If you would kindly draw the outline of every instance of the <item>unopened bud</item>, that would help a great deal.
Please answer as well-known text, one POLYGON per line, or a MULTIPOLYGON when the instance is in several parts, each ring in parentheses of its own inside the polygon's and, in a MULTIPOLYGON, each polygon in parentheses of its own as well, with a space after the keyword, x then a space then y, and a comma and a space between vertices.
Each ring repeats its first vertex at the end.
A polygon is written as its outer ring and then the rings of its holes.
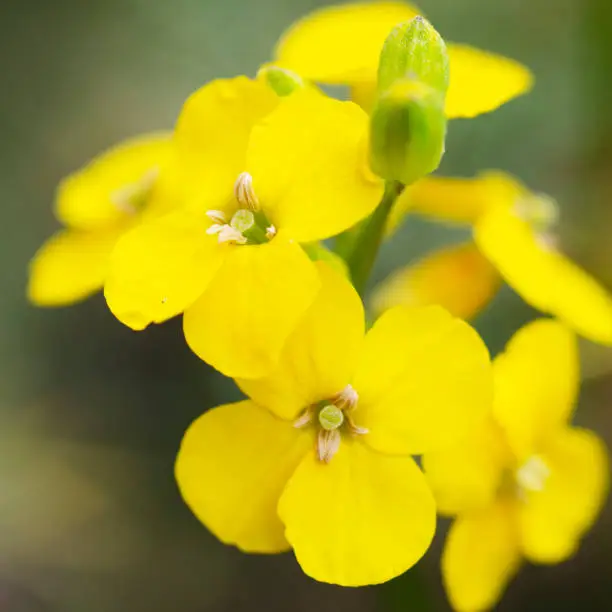
POLYGON ((289 70, 270 64, 261 67, 257 74, 257 79, 266 83, 277 95, 282 97, 290 95, 296 91, 305 87, 305 82, 299 75, 289 70))
POLYGON ((445 43, 441 36, 429 22, 421 16, 417 16, 410 21, 397 25, 388 36, 381 52, 378 74, 378 90, 381 95, 401 79, 417 80, 429 86, 441 95, 445 96, 449 83, 449 59, 445 43))
POLYGON ((438 167, 444 152, 446 129, 446 120, 444 112, 444 97, 428 84, 415 80, 405 79, 396 82, 378 98, 371 117, 370 142, 370 160, 373 171, 386 180, 399 182, 408 185, 432 172, 438 167))

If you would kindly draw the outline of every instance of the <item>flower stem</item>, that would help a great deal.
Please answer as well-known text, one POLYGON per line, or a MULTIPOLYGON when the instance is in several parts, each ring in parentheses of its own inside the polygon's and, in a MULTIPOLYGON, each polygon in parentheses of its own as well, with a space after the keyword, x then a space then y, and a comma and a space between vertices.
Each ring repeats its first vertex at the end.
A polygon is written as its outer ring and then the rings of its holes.
POLYGON ((401 183, 390 181, 386 184, 385 191, 381 202, 372 214, 354 230, 355 234, 349 244, 345 244, 346 250, 343 254, 347 264, 353 284, 358 293, 362 296, 365 290, 382 242, 388 217, 394 203, 404 187, 401 183))

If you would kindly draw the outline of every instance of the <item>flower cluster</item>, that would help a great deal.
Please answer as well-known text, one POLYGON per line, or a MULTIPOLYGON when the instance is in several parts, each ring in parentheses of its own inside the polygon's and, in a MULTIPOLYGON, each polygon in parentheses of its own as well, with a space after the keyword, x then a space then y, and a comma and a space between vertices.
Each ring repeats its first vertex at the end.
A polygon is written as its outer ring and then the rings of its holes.
POLYGON ((196 516, 222 541, 246 552, 271 553, 292 550, 305 573, 320 581, 353 587, 384 582, 406 571, 425 554, 434 536, 437 513, 457 515, 441 561, 449 597, 456 610, 483 610, 494 604, 522 558, 548 563, 567 559, 595 518, 606 489, 606 454, 596 435, 568 426, 579 381, 574 332, 601 343, 612 344, 612 297, 561 253, 554 231, 558 217, 557 204, 498 171, 471 180, 430 176, 443 156, 447 119, 484 114, 531 89, 532 74, 517 62, 463 45, 447 44, 415 8, 397 1, 326 8, 303 18, 283 33, 272 58, 253 79, 243 76, 210 82, 188 97, 172 133, 145 135, 108 151, 60 184, 55 212, 65 228, 43 245, 30 266, 29 298, 40 307, 70 304, 102 289, 110 311, 134 331, 182 314, 185 340, 197 356, 234 381, 249 399, 211 409, 188 427, 176 460, 176 478, 183 498, 196 516), (473 227, 473 241, 444 250, 395 273, 373 294, 368 329, 361 295, 381 242, 412 212, 473 227), (467 321, 489 302, 503 279, 536 308, 555 317, 533 323, 517 333, 506 352, 491 362, 486 345, 467 321), (349 85, 351 101, 333 99, 319 85, 349 85), (422 456, 422 471, 413 456, 422 456))

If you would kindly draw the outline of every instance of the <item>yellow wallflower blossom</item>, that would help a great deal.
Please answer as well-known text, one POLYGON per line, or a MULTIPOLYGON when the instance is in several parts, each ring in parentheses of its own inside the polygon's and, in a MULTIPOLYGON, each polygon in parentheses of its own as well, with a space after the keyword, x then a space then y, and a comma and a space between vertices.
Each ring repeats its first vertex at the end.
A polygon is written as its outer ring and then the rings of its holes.
MULTIPOLYGON (((305 78, 321 84, 350 85, 353 99, 369 111, 375 96, 379 56, 384 42, 392 28, 400 22, 408 21, 420 13, 416 7, 402 2, 385 1, 326 7, 315 11, 293 24, 282 36, 275 50, 275 63, 296 72, 305 78)), ((529 70, 513 60, 466 46, 467 45, 447 44, 450 62, 450 85, 446 100, 446 113, 449 118, 471 117, 491 111, 513 98, 525 93, 531 88, 533 80, 529 70)))
POLYGON ((495 393, 491 420, 454 447, 424 456, 424 468, 434 491, 440 512, 458 516, 450 528, 442 558, 443 577, 452 607, 460 612, 476 612, 493 608, 524 558, 536 563, 559 563, 574 554, 582 537, 596 519, 608 485, 608 468, 606 452, 602 442, 594 433, 570 425, 578 391, 579 368, 575 335, 562 324, 550 319, 540 319, 521 329, 493 364, 495 393))
MULTIPOLYGON (((562 254, 556 244, 555 227, 559 215, 556 203, 548 196, 531 192, 514 177, 498 171, 491 171, 473 179, 430 177, 423 179, 400 196, 393 222, 396 226, 402 215, 411 210, 438 220, 472 224, 476 246, 504 280, 529 304, 542 311, 554 315, 588 339, 607 345, 612 345, 612 297, 593 278, 562 254)), ((455 306, 452 300, 460 299, 453 289, 455 280, 441 273, 441 262, 447 271, 454 267, 446 258, 451 256, 448 251, 426 259, 427 268, 422 264, 417 265, 418 272, 410 269, 400 272, 402 278, 407 279, 418 273, 420 288, 432 284, 446 284, 436 290, 442 305, 452 310, 455 306)), ((474 277, 465 277, 464 294, 486 295, 487 284, 492 297, 497 282, 487 265, 473 265, 474 277)), ((413 292, 413 303, 430 303, 429 297, 433 292, 413 292)), ((386 292, 385 307, 396 304, 386 292)))
POLYGON ((275 363, 288 335, 314 298, 319 285, 315 267, 298 243, 322 240, 345 230, 369 214, 379 202, 385 186, 366 166, 368 118, 356 104, 332 100, 309 88, 279 99, 266 84, 242 77, 212 82, 191 96, 181 114, 176 131, 177 156, 191 201, 184 209, 141 226, 123 237, 114 251, 105 294, 110 309, 123 322, 136 330, 184 312, 184 331, 188 344, 200 357, 228 376, 256 377, 265 374, 275 363))
POLYGON ((404 572, 422 557, 429 545, 435 530, 435 506, 424 476, 410 456, 445 446, 470 429, 490 408, 492 389, 488 351, 474 329, 437 307, 413 309, 400 307, 387 312, 365 336, 363 306, 356 292, 343 275, 319 261, 320 292, 287 341, 277 368, 267 377, 257 380, 238 379, 237 383, 251 399, 214 408, 196 420, 186 432, 177 458, 176 475, 181 493, 193 512, 218 538, 247 552, 274 553, 292 548, 304 572, 320 581, 352 586, 384 582, 404 572))
POLYGON ((31 262, 28 295, 31 302, 38 306, 63 306, 83 299, 102 288, 108 267, 109 256, 119 237, 147 217, 166 211, 171 202, 160 185, 161 170, 169 161, 171 150, 171 134, 159 133, 131 139, 107 151, 61 182, 58 188, 55 209, 56 216, 65 227, 46 242, 38 251, 31 262))
POLYGON ((397 270, 374 290, 371 303, 374 311, 377 315, 397 305, 416 306, 441 304, 454 316, 467 320, 471 319, 489 303, 500 285, 500 277, 493 265, 482 255, 472 241, 443 248, 427 255, 415 263, 397 270))

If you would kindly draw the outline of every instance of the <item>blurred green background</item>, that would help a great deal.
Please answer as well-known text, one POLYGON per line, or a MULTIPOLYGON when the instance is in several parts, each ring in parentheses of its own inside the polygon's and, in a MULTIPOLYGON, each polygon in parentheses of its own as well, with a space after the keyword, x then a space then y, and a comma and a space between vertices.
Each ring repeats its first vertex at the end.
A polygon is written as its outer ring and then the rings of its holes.
MULTIPOLYGON (((275 557, 246 556, 215 541, 180 501, 173 479, 173 459, 184 429, 205 409, 238 396, 233 386, 194 357, 184 345, 178 320, 136 335, 113 320, 100 295, 75 308, 36 311, 24 299, 28 259, 57 226, 50 209, 58 180, 116 141, 149 130, 172 126, 185 96, 214 77, 253 73, 269 57, 277 35, 298 16, 325 3, 315 0, 208 1, 84 0, 3 0, 0 7, 0 194, 2 201, 0 336, 0 610, 12 612, 299 611, 448 610, 440 584, 438 558, 442 537, 415 570, 383 587, 352 590, 318 584, 304 577, 290 554, 275 557)), ((532 94, 477 120, 452 122, 442 172, 469 176, 484 168, 502 168, 517 174, 532 187, 558 197, 564 211, 561 231, 564 248, 612 290, 612 14, 610 0, 424 0, 419 5, 445 37, 509 55, 531 66, 538 82, 532 94)), ((512 585, 498 610, 609 610, 612 597, 612 510, 610 505, 574 561, 552 568, 526 568, 512 585)), ((584 345, 586 380, 577 421, 595 429, 612 444, 612 351, 584 345)), ((437 245, 461 239, 465 234, 413 219, 385 249, 376 270, 377 278, 437 245)), ((476 323, 495 352, 520 324, 535 314, 506 289, 476 323)))

